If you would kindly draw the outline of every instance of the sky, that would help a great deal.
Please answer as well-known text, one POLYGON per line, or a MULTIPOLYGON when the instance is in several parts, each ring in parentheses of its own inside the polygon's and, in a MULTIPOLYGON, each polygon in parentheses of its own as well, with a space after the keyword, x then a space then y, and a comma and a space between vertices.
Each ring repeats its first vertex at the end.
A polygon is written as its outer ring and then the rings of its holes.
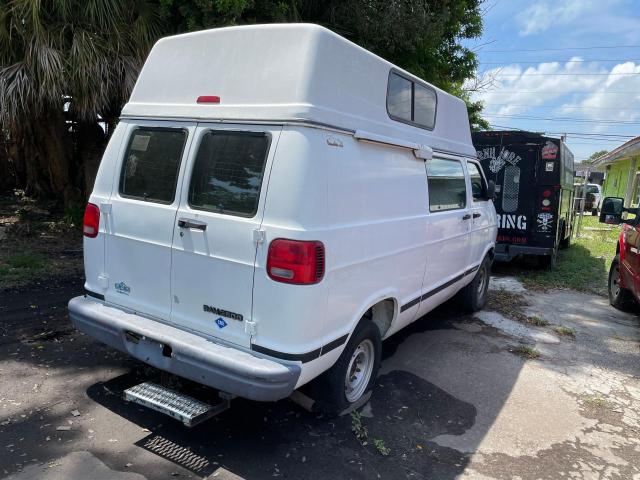
POLYGON ((640 0, 485 0, 484 31, 481 38, 467 44, 477 52, 479 62, 478 79, 467 86, 477 90, 471 98, 484 101, 484 116, 495 129, 520 129, 545 133, 555 136, 566 133, 568 146, 574 153, 576 162, 584 160, 597 150, 611 150, 633 137, 640 136, 640 0))

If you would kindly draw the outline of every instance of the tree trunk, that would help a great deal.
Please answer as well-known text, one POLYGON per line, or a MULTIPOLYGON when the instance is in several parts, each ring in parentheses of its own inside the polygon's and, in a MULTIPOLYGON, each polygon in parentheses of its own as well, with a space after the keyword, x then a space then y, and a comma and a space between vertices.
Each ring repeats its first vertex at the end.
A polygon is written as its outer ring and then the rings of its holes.
POLYGON ((16 188, 16 180, 15 176, 7 151, 9 145, 4 143, 0 143, 0 193, 3 193, 13 188, 16 188))
POLYGON ((79 159, 78 164, 82 166, 82 183, 84 198, 88 198, 93 188, 97 172, 106 143, 106 135, 104 130, 95 122, 79 122, 77 130, 78 133, 76 157, 79 159))
POLYGON ((24 188, 27 194, 40 198, 62 200, 67 205, 78 199, 80 191, 73 184, 70 165, 71 151, 71 143, 62 112, 50 111, 28 122, 15 123, 10 129, 11 144, 8 153, 15 167, 18 186, 24 188))

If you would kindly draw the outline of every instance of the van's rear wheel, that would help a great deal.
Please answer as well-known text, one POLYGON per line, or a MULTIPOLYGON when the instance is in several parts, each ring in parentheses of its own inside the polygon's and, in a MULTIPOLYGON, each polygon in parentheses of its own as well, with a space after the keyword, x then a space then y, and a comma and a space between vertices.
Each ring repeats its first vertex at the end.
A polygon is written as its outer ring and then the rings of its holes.
POLYGON ((614 307, 620 310, 628 310, 633 304, 633 295, 629 290, 621 286, 620 281, 620 259, 619 255, 616 255, 612 262, 609 272, 608 293, 610 304, 614 307))
POLYGON ((490 279, 491 260, 487 255, 480 265, 476 274, 472 282, 462 289, 459 293, 459 298, 462 304, 462 309, 467 312, 472 313, 480 310, 486 305, 488 287, 490 279))
POLYGON ((334 366, 318 378, 315 390, 315 396, 319 409, 326 414, 335 415, 348 412, 359 407, 373 387, 375 383, 380 363, 381 353, 381 337, 377 326, 369 320, 365 319, 359 323, 338 360, 334 366))

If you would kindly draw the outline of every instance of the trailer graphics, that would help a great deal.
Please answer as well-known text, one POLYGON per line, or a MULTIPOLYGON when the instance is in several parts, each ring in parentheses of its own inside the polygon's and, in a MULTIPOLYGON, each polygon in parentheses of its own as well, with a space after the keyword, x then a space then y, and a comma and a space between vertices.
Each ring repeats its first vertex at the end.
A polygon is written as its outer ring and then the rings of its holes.
POLYGON ((496 195, 495 204, 499 229, 497 239, 496 260, 507 261, 526 255, 536 255, 543 264, 550 266, 554 265, 558 247, 568 245, 573 221, 572 203, 573 189, 573 156, 562 140, 542 136, 541 134, 518 131, 478 132, 472 136, 478 157, 489 179, 496 183, 496 195))

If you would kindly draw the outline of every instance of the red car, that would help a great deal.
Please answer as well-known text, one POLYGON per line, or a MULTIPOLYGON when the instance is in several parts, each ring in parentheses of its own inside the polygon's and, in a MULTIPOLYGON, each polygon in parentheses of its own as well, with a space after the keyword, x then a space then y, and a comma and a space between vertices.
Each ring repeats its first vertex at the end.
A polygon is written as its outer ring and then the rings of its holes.
POLYGON ((624 198, 606 197, 603 202, 599 221, 608 224, 623 224, 619 237, 615 257, 612 262, 609 272, 608 284, 609 300, 611 305, 622 310, 627 309, 635 303, 640 303, 640 216, 637 215, 638 209, 634 208, 630 209, 624 207, 624 198), (623 220, 622 216, 625 212, 636 214, 636 218, 623 220))

